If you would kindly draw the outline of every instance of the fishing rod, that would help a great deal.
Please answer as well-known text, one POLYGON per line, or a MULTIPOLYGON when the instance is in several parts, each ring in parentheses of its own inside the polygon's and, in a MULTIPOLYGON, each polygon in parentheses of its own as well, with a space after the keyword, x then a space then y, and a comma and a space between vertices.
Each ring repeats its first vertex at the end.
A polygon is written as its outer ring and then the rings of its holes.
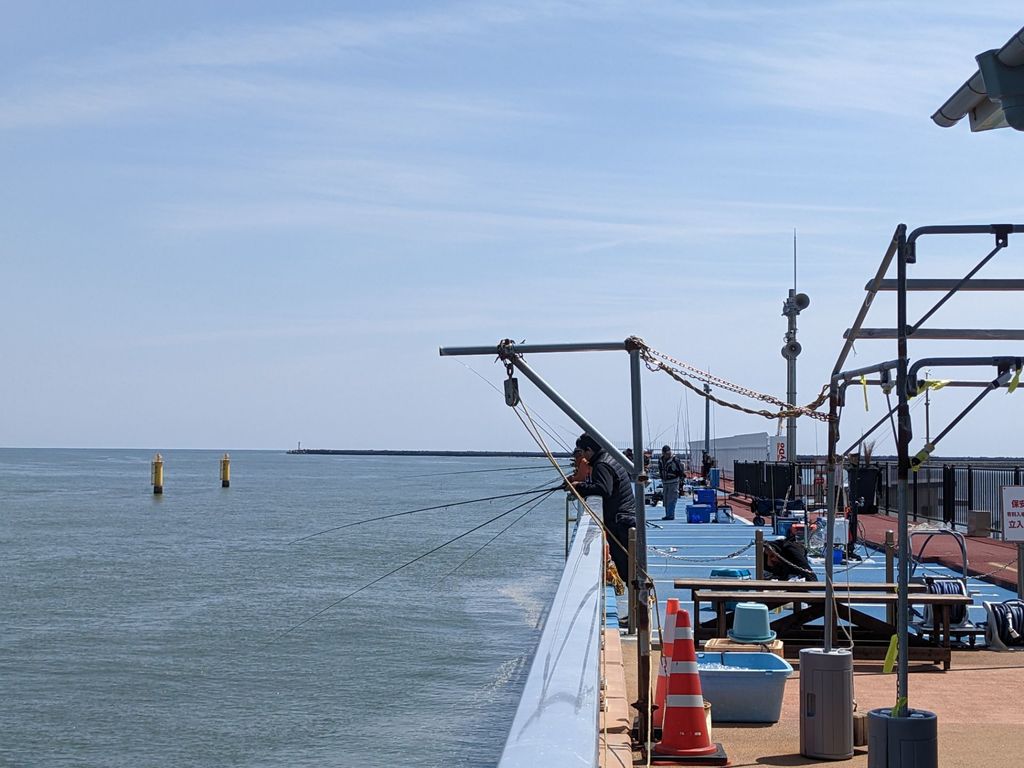
POLYGON ((535 509, 549 497, 545 496, 536 500, 528 509, 499 531, 479 548, 471 554, 451 571, 445 575, 438 581, 438 585, 442 583, 460 569, 474 557, 527 515, 535 509))
POLYGON ((560 489, 561 485, 555 488, 537 489, 457 502, 410 510, 351 522, 319 531, 315 533, 290 541, 288 545, 302 542, 324 534, 368 523, 421 512, 438 510, 458 506, 526 495, 541 494, 560 489))
MULTIPOLYGON (((527 500, 458 535, 384 574, 333 602, 284 631, 273 637, 269 642, 276 642, 293 631, 325 613, 342 602, 378 583, 388 577, 398 572, 478 530, 528 504, 534 500, 527 500)), ((544 492, 548 496, 561 488, 555 488, 544 492)))

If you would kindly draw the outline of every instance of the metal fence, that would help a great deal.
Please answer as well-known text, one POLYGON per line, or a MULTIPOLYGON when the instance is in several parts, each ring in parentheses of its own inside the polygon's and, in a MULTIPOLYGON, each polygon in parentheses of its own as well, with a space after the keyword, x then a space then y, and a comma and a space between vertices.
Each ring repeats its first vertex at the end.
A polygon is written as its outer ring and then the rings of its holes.
MULTIPOLYGON (((1018 465, 1004 463, 968 464, 925 465, 910 474, 908 490, 910 519, 914 521, 928 520, 945 522, 955 529, 968 529, 971 510, 983 510, 990 514, 987 532, 996 538, 1002 538, 1001 487, 1021 484, 1024 479, 1024 469, 1018 465)), ((768 462, 736 462, 734 466, 734 487, 737 492, 757 497, 776 498, 801 498, 824 504, 826 465, 823 461, 784 464, 768 462)), ((881 512, 896 514, 898 469, 896 461, 880 461, 869 465, 879 470, 878 505, 881 512)))

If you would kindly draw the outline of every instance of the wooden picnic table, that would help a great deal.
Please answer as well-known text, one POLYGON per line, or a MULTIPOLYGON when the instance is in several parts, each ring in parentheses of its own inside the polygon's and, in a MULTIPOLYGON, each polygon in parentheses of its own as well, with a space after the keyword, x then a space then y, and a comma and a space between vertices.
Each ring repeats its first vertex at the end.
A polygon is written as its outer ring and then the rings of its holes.
MULTIPOLYGON (((716 614, 714 621, 702 623, 695 621, 695 641, 727 636, 729 621, 728 603, 749 601, 766 604, 769 608, 794 603, 796 608, 791 614, 779 617, 771 623, 771 628, 783 640, 807 640, 822 635, 823 628, 806 626, 810 622, 824 617, 826 598, 823 583, 817 582, 820 588, 816 590, 806 588, 786 589, 800 582, 774 582, 772 587, 765 589, 724 589, 692 588, 694 615, 699 618, 700 603, 709 603, 716 614)), ((844 583, 834 590, 835 609, 832 630, 834 642, 839 643, 838 619, 846 621, 853 636, 855 649, 863 642, 886 644, 896 631, 895 623, 876 618, 852 606, 868 604, 897 605, 899 596, 875 584, 869 589, 847 589, 844 583)), ((915 590, 907 595, 910 605, 931 605, 937 617, 935 642, 926 643, 923 638, 916 638, 911 656, 943 663, 943 668, 948 670, 951 658, 950 610, 955 606, 969 606, 974 601, 966 595, 936 594, 915 590)))
MULTIPOLYGON (((693 592, 699 589, 757 590, 825 592, 825 581, 795 581, 722 578, 692 578, 674 580, 674 589, 689 590, 693 601, 693 592)), ((837 591, 841 589, 862 592, 898 593, 898 584, 891 582, 857 582, 833 581, 837 591)), ((924 584, 915 582, 908 585, 908 591, 912 593, 928 591, 924 584)), ((894 608, 886 612, 890 623, 894 622, 894 608)), ((693 617, 694 624, 699 626, 699 613, 693 617)), ((705 622, 705 626, 715 626, 713 621, 705 622)), ((798 609, 801 601, 796 601, 798 609)))
MULTIPOLYGON (((825 581, 791 581, 724 578, 694 578, 692 579, 678 579, 674 581, 674 589, 740 589, 794 591, 825 591, 825 581)), ((833 578, 836 591, 849 589, 860 592, 889 592, 896 593, 898 585, 892 582, 848 582, 833 578)), ((913 583, 908 585, 911 591, 924 592, 926 588, 925 584, 913 583)))

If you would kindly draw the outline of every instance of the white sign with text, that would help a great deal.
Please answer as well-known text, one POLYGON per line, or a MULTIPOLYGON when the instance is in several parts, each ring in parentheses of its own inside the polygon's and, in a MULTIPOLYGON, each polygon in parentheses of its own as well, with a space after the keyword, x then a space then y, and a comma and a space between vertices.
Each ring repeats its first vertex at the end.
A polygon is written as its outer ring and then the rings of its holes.
POLYGON ((1002 502, 1003 536, 1005 541, 1024 542, 1024 486, 1003 486, 1002 491, 1002 502))

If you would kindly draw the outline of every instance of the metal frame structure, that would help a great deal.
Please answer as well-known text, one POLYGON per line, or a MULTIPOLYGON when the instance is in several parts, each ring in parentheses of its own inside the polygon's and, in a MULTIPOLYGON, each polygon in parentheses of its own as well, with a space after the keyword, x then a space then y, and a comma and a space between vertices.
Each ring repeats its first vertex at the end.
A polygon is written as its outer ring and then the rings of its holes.
MULTIPOLYGON (((909 712, 908 681, 908 589, 910 565, 908 522, 908 484, 910 471, 926 461, 937 445, 989 392, 1009 384, 1014 372, 1021 372, 1024 356, 962 357, 934 357, 910 361, 908 349, 910 339, 1024 340, 1024 330, 962 329, 923 329, 924 322, 959 291, 1024 291, 1023 280, 974 280, 974 275, 1008 244, 1010 234, 1024 232, 1024 225, 921 226, 908 234, 906 224, 898 225, 875 277, 866 285, 867 295, 852 327, 843 334, 846 340, 830 378, 829 403, 830 408, 827 491, 829 499, 827 541, 832 542, 838 490, 841 485, 841 457, 837 455, 840 411, 848 385, 865 383, 882 387, 885 393, 896 387, 899 403, 843 454, 848 454, 896 411, 898 470, 897 498, 898 520, 898 579, 897 630, 899 646, 897 688, 897 702, 907 702, 898 714, 909 712), (992 380, 955 380, 948 385, 982 389, 980 393, 954 419, 915 456, 910 456, 910 444, 913 434, 909 402, 926 385, 916 377, 924 367, 994 367, 997 373, 992 380), (990 234, 995 237, 995 247, 963 277, 949 280, 912 280, 907 278, 907 266, 917 262, 917 242, 926 235, 990 234), (852 370, 842 370, 854 342, 859 339, 896 339, 897 359, 852 370), (895 328, 864 328, 863 323, 878 291, 897 292, 897 320, 895 328), (912 325, 907 318, 907 294, 911 291, 943 291, 943 296, 912 325), (885 279, 895 257, 897 278, 885 279), (878 379, 860 379, 877 373, 878 379)), ((826 558, 826 586, 825 649, 831 650, 832 599, 832 557, 826 558)))
MULTIPOLYGON (((644 491, 647 478, 643 471, 643 450, 640 348, 630 341, 597 343, 518 344, 506 338, 495 346, 440 347, 440 356, 497 356, 506 366, 511 382, 513 368, 521 372, 564 413, 599 443, 627 471, 634 483, 634 497, 636 516, 635 581, 629 584, 631 595, 630 606, 636 609, 636 624, 638 639, 638 700, 636 707, 639 713, 638 741, 645 746, 651 733, 647 717, 650 701, 651 623, 648 597, 653 586, 649 581, 647 565, 646 518, 644 491), (624 351, 628 353, 630 364, 633 463, 625 455, 525 362, 523 354, 586 352, 588 351, 624 351)), ((506 388, 506 403, 514 407, 518 402, 518 394, 506 388)))
POLYGON ((1024 130, 1024 27, 999 49, 983 52, 976 57, 979 66, 963 85, 953 93, 932 116, 932 120, 941 127, 953 127, 965 116, 969 116, 971 132, 1007 127, 1024 130))

